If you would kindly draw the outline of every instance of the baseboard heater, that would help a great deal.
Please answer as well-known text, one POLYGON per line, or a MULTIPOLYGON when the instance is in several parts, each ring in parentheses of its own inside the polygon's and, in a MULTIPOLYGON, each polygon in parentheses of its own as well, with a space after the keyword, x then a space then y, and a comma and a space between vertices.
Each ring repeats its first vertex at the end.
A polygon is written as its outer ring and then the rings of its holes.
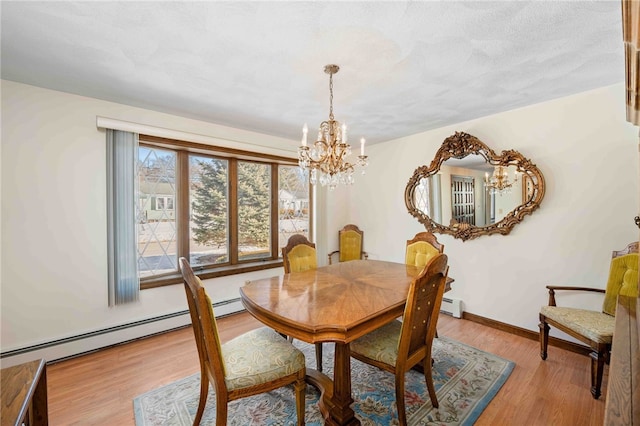
MULTIPOLYGON (((7 351, 0 352, 0 367, 4 368, 39 358, 45 358, 48 364, 61 361, 124 343, 132 342, 141 338, 158 334, 186 326, 191 323, 188 309, 181 311, 92 331, 68 337, 7 351)), ((239 297, 235 299, 213 303, 217 318, 244 310, 239 297)))
POLYGON ((440 312, 450 315, 456 318, 462 318, 462 300, 457 298, 444 297, 442 301, 441 308, 440 312))

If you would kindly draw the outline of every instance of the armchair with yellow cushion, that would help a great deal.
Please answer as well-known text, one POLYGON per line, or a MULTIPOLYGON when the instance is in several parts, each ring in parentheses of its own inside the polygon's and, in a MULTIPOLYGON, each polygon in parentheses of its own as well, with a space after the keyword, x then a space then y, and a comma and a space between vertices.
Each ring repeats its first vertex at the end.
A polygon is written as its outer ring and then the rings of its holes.
POLYGON ((406 245, 405 264, 423 267, 434 257, 438 254, 444 252, 444 245, 439 243, 435 235, 429 232, 421 232, 416 234, 413 239, 407 241, 406 245))
POLYGON ((621 251, 613 251, 609 276, 606 289, 581 287, 555 286, 546 286, 549 290, 549 306, 543 306, 540 312, 539 337, 541 350, 540 355, 544 361, 547 357, 548 336, 550 325, 588 345, 591 350, 591 393, 595 399, 600 398, 604 364, 609 361, 615 323, 615 312, 618 295, 638 297, 638 242, 633 242, 621 251), (556 306, 555 290, 574 290, 604 293, 603 307, 602 312, 583 309, 556 306))
POLYGON ((343 262, 353 260, 368 259, 368 254, 363 251, 363 231, 358 228, 358 226, 351 224, 347 224, 339 232, 339 249, 328 254, 328 261, 331 266, 332 262, 332 256, 339 253, 339 262, 343 262))

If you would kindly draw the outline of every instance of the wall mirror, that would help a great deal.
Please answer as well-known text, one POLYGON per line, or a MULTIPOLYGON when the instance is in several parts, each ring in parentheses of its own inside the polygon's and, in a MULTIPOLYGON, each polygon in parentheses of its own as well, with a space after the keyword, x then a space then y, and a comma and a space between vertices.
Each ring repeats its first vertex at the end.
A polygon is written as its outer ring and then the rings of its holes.
POLYGON ((429 166, 417 167, 405 188, 405 203, 410 214, 418 219, 429 232, 449 234, 464 241, 482 236, 497 233, 508 235, 514 226, 539 207, 545 191, 545 184, 542 172, 529 160, 513 149, 504 151, 499 155, 477 138, 464 132, 458 132, 445 139, 429 166))

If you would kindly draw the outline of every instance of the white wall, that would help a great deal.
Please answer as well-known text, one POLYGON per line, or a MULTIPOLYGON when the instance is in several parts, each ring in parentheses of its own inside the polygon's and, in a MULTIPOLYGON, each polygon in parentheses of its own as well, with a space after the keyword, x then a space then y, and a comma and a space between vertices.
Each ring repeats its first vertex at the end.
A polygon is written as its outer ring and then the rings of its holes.
MULTIPOLYGON (((618 85, 413 136, 367 148, 370 164, 365 175, 357 175, 353 187, 318 190, 315 239, 318 244, 319 263, 324 264, 327 252, 337 248, 337 230, 347 223, 355 223, 365 231, 364 242, 370 258, 403 262, 405 241, 424 229, 406 210, 403 197, 405 185, 416 167, 429 163, 443 140, 457 129, 479 137, 494 150, 515 149, 535 162, 546 178, 547 190, 541 209, 526 217, 508 236, 491 236, 465 242, 446 236, 438 236, 450 258, 450 274, 456 279, 451 296, 461 297, 468 312, 537 331, 537 312, 546 301, 546 284, 604 285, 611 251, 639 238, 632 219, 638 212, 638 180, 637 129, 624 121, 624 85, 618 85)), ((107 307, 105 187, 105 134, 96 128, 96 115, 191 133, 197 142, 217 137, 216 144, 295 157, 296 142, 2 80, 1 238, 0 348, 2 352, 187 310, 182 286, 177 285, 142 291, 140 303, 111 308, 107 307)), ((48 360, 187 323, 185 316, 50 349, 1 359, 2 367, 43 356, 48 360)), ((236 298, 244 280, 272 275, 277 269, 211 280, 205 283, 214 303, 236 298)), ((599 309, 599 302, 580 296, 573 301, 599 309)))
MULTIPOLYGON (((101 116, 191 133, 196 142, 211 136, 217 138, 215 144, 294 157, 297 142, 224 127, 98 100, 2 80, 2 186, 1 332, 1 351, 5 352, 59 339, 186 310, 187 306, 183 286, 177 285, 141 291, 140 302, 111 308, 107 307, 106 208, 106 165, 105 132, 96 128, 96 117, 101 116)), ((106 335, 88 342, 79 342, 44 352, 9 357, 2 360, 3 367, 41 356, 52 359, 117 341, 188 323, 188 315, 122 332, 117 336, 106 335)), ((282 271, 275 269, 205 281, 205 285, 214 303, 239 297, 238 288, 248 279, 274 275, 282 271)))
MULTIPOLYGON (((538 309, 547 302, 547 284, 605 287, 611 251, 624 248, 630 242, 638 239, 638 231, 632 220, 638 211, 638 129, 625 121, 624 85, 620 84, 419 134, 369 147, 370 165, 366 175, 347 191, 351 208, 350 220, 365 231, 365 247, 371 258, 402 262, 404 258, 405 241, 425 228, 408 213, 404 203, 404 189, 415 169, 430 162, 444 139, 457 131, 464 131, 477 137, 498 153, 507 149, 517 150, 538 165, 546 180, 546 194, 539 209, 519 223, 508 236, 492 235, 464 242, 447 235, 437 235, 449 257, 450 275, 455 278, 450 296, 463 298, 464 309, 468 312, 538 332, 538 309)), ((583 296, 569 298, 560 296, 557 302, 597 309, 601 309, 601 300, 583 296)), ((571 340, 566 336, 552 331, 552 335, 571 340)))

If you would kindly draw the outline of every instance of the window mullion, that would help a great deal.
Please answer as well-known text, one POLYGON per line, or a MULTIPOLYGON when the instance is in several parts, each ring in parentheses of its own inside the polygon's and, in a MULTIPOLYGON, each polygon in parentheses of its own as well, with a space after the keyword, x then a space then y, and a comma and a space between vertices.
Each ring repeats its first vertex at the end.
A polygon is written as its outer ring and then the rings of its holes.
POLYGON ((229 183, 228 187, 229 225, 229 248, 230 262, 232 265, 238 263, 238 243, 239 239, 238 234, 238 161, 234 158, 229 158, 229 183))
POLYGON ((279 255, 278 251, 279 245, 279 197, 278 164, 272 164, 271 167, 271 236, 271 259, 278 259, 279 255))
POLYGON ((177 250, 178 258, 183 257, 190 259, 189 254, 190 246, 189 242, 190 230, 190 205, 189 182, 189 154, 184 151, 177 151, 177 169, 176 174, 177 180, 176 184, 177 200, 176 206, 177 226, 177 250))

